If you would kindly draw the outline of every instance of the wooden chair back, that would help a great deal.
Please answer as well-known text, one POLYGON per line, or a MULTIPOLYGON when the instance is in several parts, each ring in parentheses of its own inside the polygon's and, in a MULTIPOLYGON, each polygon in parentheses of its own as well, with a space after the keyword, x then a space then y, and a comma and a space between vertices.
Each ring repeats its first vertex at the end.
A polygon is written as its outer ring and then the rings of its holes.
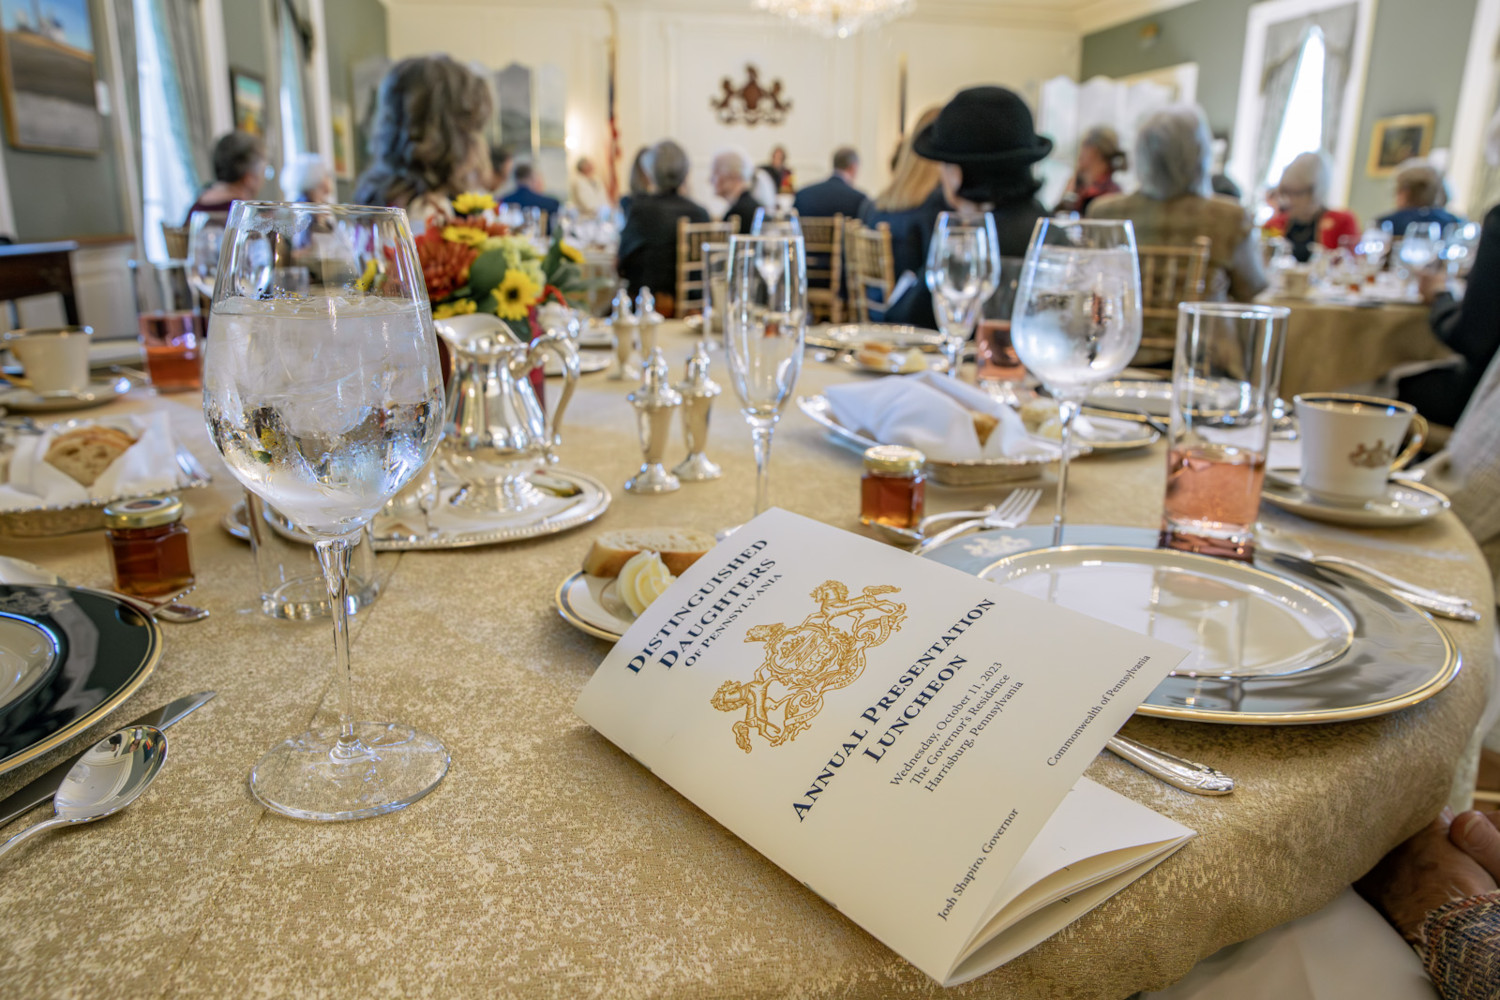
POLYGON ((1198 237, 1188 246, 1143 246, 1138 248, 1142 295, 1143 334, 1141 348, 1137 356, 1141 364, 1159 360, 1163 351, 1168 360, 1175 353, 1178 305, 1183 302, 1200 301, 1205 293, 1211 243, 1207 237, 1198 237))
POLYGON ((841 213, 830 217, 801 217, 800 222, 807 258, 808 302, 812 322, 842 323, 843 319, 843 285, 844 263, 843 247, 846 219, 841 213))
POLYGON ((161 228, 165 243, 168 257, 173 260, 183 260, 187 258, 189 238, 189 228, 185 226, 170 226, 162 221, 161 228))
POLYGON ((847 272, 850 298, 853 304, 855 317, 859 322, 870 322, 872 313, 883 314, 895 284, 894 263, 889 224, 882 222, 872 229, 851 221, 845 228, 845 249, 848 260, 847 272))
POLYGON ((707 243, 724 243, 738 231, 739 216, 732 215, 722 222, 692 223, 684 217, 679 218, 677 240, 677 279, 675 305, 675 316, 680 319, 694 313, 702 313, 704 305, 704 282, 702 256, 702 244, 707 243))

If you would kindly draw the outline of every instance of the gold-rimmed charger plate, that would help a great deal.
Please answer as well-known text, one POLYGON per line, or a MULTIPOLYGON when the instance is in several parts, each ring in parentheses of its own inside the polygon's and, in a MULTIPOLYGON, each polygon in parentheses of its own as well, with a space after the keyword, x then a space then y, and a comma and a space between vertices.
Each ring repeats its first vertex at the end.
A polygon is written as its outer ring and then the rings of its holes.
MULTIPOLYGON (((1169 677, 1158 686, 1136 711, 1143 715, 1216 724, 1273 725, 1317 724, 1377 717, 1413 706, 1442 691, 1461 670, 1461 656, 1449 637, 1427 614, 1383 590, 1354 577, 1322 569, 1294 557, 1265 553, 1257 556, 1255 565, 1318 593, 1348 615, 1354 626, 1352 645, 1343 654, 1317 667, 1286 675, 1236 679, 1169 677)), ((976 575, 1004 557, 1047 546, 1052 538, 1050 526, 989 531, 962 537, 932 551, 926 556, 976 575)), ((1065 539, 1069 544, 1149 547, 1155 544, 1157 530, 1098 525, 1068 525, 1065 539)))

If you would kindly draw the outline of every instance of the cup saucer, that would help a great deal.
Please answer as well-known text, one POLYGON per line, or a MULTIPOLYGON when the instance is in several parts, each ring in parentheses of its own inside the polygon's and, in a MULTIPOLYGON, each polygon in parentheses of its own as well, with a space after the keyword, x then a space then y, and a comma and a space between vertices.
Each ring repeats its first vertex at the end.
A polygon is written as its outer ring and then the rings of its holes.
POLYGON ((1334 503, 1314 496, 1299 483, 1297 471, 1291 469, 1267 470, 1261 497, 1275 506, 1309 519, 1357 527, 1398 527, 1422 523, 1440 514, 1451 506, 1448 498, 1436 490, 1421 484, 1403 481, 1388 481, 1381 496, 1362 503, 1334 503))
POLYGON ((39 393, 29 388, 14 387, 0 392, 0 405, 13 412, 26 413, 58 412, 91 408, 110 402, 129 391, 131 382, 122 376, 94 380, 83 390, 39 393))

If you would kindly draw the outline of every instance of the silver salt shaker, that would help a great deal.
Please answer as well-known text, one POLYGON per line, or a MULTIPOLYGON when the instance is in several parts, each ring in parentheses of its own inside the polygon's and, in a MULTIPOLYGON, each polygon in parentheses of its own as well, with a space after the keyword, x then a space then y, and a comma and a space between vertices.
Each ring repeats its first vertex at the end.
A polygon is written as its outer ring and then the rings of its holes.
POLYGON ((610 323, 615 342, 615 367, 609 372, 607 377, 612 380, 622 380, 626 377, 628 365, 632 352, 637 333, 638 325, 632 306, 632 300, 628 292, 626 283, 621 281, 613 299, 610 323))
POLYGON ((683 404, 683 397, 669 383, 669 369, 660 349, 654 349, 647 357, 640 386, 626 397, 636 411, 638 429, 643 455, 643 462, 637 474, 625 483, 625 490, 632 493, 649 494, 672 492, 680 488, 680 481, 664 467, 663 463, 675 411, 683 404))
POLYGON ((642 287, 636 299, 635 317, 638 324, 643 364, 657 346, 659 331, 665 317, 655 309, 655 296, 649 287, 642 287))
POLYGON ((688 453, 688 457, 671 471, 683 482, 702 482, 717 479, 722 474, 719 466, 706 457, 706 452, 711 407, 715 398, 722 392, 721 386, 712 379, 709 373, 710 359, 705 342, 699 341, 687 363, 685 379, 676 387, 683 399, 682 422, 688 453))

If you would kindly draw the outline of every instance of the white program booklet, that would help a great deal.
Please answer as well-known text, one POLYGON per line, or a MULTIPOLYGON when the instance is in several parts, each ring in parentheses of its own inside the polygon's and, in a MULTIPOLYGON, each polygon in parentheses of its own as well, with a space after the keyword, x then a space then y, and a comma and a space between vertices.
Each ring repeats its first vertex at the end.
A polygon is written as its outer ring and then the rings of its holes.
POLYGON ((1025 952, 1148 871, 1191 838, 1194 832, 1081 776, 1084 768, 1186 651, 1005 589, 959 571, 775 508, 747 524, 694 565, 641 615, 600 666, 574 706, 580 717, 737 835, 933 978, 948 986, 976 977, 1025 952))

